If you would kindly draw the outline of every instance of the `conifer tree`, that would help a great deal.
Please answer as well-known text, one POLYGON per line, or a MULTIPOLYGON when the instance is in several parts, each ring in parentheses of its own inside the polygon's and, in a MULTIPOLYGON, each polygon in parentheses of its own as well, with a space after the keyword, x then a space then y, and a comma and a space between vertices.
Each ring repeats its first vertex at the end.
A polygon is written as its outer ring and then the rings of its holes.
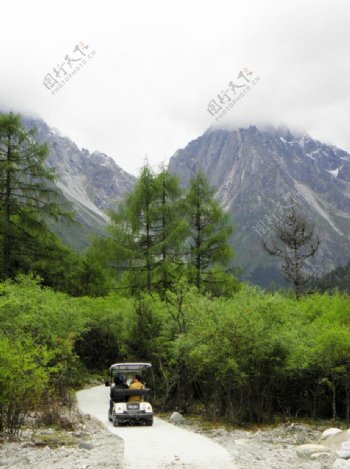
POLYGON ((20 115, 10 114, 0 115, 0 231, 1 253, 1 271, 2 277, 13 276, 20 269, 21 261, 21 256, 30 257, 38 248, 40 236, 47 236, 47 228, 44 220, 46 216, 56 218, 64 214, 58 203, 58 194, 53 188, 52 183, 55 178, 54 171, 45 167, 44 163, 48 153, 47 145, 38 143, 34 140, 36 129, 26 130, 22 124, 20 115))
POLYGON ((232 227, 229 223, 228 215, 225 214, 214 197, 214 190, 210 185, 205 176, 201 173, 197 173, 191 180, 189 189, 185 201, 185 209, 190 231, 189 242, 189 261, 191 268, 191 273, 194 269, 194 282, 197 288, 201 288, 203 282, 209 267, 217 264, 223 266, 227 265, 234 253, 228 243, 228 239, 232 232, 232 227))
POLYGON ((184 243, 188 232, 188 226, 185 220, 184 215, 183 204, 181 198, 182 193, 177 178, 169 173, 163 168, 156 178, 157 194, 156 225, 155 230, 157 234, 157 248, 158 266, 161 276, 161 283, 163 291, 169 288, 176 278, 176 272, 180 271, 183 264, 184 243))
POLYGON ((180 198, 181 192, 177 179, 163 169, 157 177, 147 164, 142 170, 140 177, 133 191, 127 198, 117 212, 111 213, 111 223, 110 228, 111 238, 105 242, 105 246, 109 245, 109 250, 112 254, 112 265, 118 269, 125 270, 132 290, 143 288, 150 292, 154 287, 168 288, 171 284, 176 267, 181 264, 181 248, 186 238, 186 224, 182 216, 180 198))

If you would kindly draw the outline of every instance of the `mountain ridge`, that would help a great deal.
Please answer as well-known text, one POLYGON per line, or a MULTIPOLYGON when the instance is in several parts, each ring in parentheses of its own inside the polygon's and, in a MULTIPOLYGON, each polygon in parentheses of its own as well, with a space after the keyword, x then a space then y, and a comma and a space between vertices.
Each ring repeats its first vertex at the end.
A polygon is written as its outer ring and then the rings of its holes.
POLYGON ((259 237, 256 232, 259 224, 268 232, 272 225, 271 217, 277 213, 279 204, 286 204, 291 196, 297 199, 301 208, 307 212, 311 220, 316 226, 322 242, 319 252, 312 269, 317 272, 326 272, 340 265, 344 259, 344 252, 349 252, 350 214, 350 155, 345 151, 313 139, 305 133, 294 134, 288 129, 271 128, 267 130, 252 125, 246 128, 231 129, 210 127, 203 135, 192 141, 184 148, 177 151, 169 160, 169 171, 180 178, 184 187, 188 185, 190 178, 199 170, 206 174, 210 182, 216 189, 216 197, 224 209, 231 215, 236 227, 233 243, 236 253, 236 259, 253 277, 255 268, 266 268, 276 264, 262 250, 259 237))
MULTIPOLYGON (((282 285, 282 279, 278 279, 276 262, 263 251, 261 231, 269 232, 272 222, 291 196, 307 212, 316 227, 321 239, 321 245, 317 258, 311 269, 313 274, 319 276, 345 263, 350 256, 350 154, 332 145, 327 145, 302 132, 293 132, 286 127, 259 126, 251 125, 238 128, 210 127, 201 135, 176 151, 169 161, 168 170, 179 177, 183 188, 187 186, 191 177, 199 170, 203 171, 216 189, 216 197, 233 222, 236 228, 232 241, 236 253, 235 262, 246 270, 245 278, 268 287, 267 279, 273 279, 282 285)), ((137 179, 117 165, 114 159, 99 151, 90 152, 77 146, 73 141, 45 123, 42 119, 23 116, 23 122, 27 128, 35 126, 37 130, 37 141, 48 143, 49 151, 47 165, 55 169, 57 176, 56 186, 77 213, 76 219, 80 224, 69 226, 65 223, 49 224, 52 228, 66 243, 79 250, 89 246, 91 235, 104 233, 108 219, 107 211, 115 207, 133 187, 137 179)))
POLYGON ((117 206, 126 193, 130 192, 137 178, 126 172, 116 163, 114 159, 99 151, 90 152, 84 148, 80 148, 68 137, 64 136, 57 130, 48 126, 43 119, 22 116, 23 123, 26 128, 37 127, 36 140, 41 143, 48 143, 49 154, 45 164, 55 170, 57 177, 54 184, 61 193, 64 199, 68 201, 76 213, 76 224, 49 221, 50 228, 59 235, 63 241, 75 249, 80 250, 85 248, 91 243, 91 236, 103 233, 108 221, 107 211, 117 206))

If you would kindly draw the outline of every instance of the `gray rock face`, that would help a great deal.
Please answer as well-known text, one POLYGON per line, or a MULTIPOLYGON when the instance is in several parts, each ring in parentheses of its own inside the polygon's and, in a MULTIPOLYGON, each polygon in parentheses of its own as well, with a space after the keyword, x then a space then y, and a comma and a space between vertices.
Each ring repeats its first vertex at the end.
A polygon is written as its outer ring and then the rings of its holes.
MULTIPOLYGON (((36 127, 38 131, 36 139, 40 142, 46 142, 49 147, 49 156, 46 162, 47 166, 54 168, 57 175, 56 185, 63 195, 72 205, 77 215, 77 220, 81 225, 81 248, 88 243, 89 234, 101 232, 107 221, 106 210, 115 207, 132 188, 137 178, 121 169, 111 157, 96 151, 92 153, 85 149, 79 149, 76 144, 66 137, 61 136, 57 131, 49 128, 45 122, 39 119, 25 118, 23 120, 26 127, 36 127)), ((79 233, 73 232, 74 228, 67 225, 57 227, 54 223, 52 227, 61 236, 68 243, 78 237, 79 233)))
POLYGON ((49 156, 47 160, 47 165, 54 168, 58 176, 58 185, 64 191, 68 198, 75 199, 98 211, 113 207, 116 202, 122 199, 125 194, 131 190, 136 178, 121 169, 111 157, 97 151, 91 153, 85 149, 79 149, 76 144, 66 137, 61 136, 57 131, 50 129, 44 121, 36 119, 25 118, 24 122, 27 127, 36 127, 38 131, 37 138, 40 142, 46 142, 49 146, 49 156))
POLYGON ((312 139, 307 135, 294 135, 287 129, 257 129, 254 125, 248 128, 231 130, 210 128, 202 136, 191 142, 183 149, 177 151, 170 160, 169 170, 180 177, 183 186, 187 186, 191 177, 199 170, 203 171, 217 190, 216 195, 223 208, 232 215, 232 220, 236 228, 233 243, 236 253, 236 263, 243 265, 248 272, 252 272, 256 269, 268 266, 272 261, 261 248, 261 233, 268 230, 288 205, 291 196, 298 202, 315 224, 321 241, 321 246, 312 268, 319 274, 330 270, 346 261, 344 254, 349 252, 350 230, 350 155, 344 151, 312 139))

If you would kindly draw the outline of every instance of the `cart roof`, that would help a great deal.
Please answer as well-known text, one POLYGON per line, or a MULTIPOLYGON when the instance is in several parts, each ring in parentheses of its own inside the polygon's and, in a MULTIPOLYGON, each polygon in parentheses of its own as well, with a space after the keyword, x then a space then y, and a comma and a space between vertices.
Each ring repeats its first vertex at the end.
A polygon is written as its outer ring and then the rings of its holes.
POLYGON ((142 371, 153 366, 149 363, 117 363, 112 365, 111 364, 110 371, 111 372, 114 370, 121 370, 134 372, 138 371, 142 370, 142 371))

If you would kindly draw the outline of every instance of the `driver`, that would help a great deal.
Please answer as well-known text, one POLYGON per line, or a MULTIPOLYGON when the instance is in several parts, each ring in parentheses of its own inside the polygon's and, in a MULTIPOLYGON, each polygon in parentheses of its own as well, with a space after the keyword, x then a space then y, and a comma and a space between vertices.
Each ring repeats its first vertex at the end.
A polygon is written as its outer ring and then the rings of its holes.
POLYGON ((114 379, 114 386, 111 388, 110 393, 110 411, 112 411, 113 406, 113 402, 125 402, 126 400, 125 396, 123 397, 118 395, 115 391, 115 390, 120 389, 128 389, 128 385, 125 382, 125 376, 123 375, 116 375, 114 379))

